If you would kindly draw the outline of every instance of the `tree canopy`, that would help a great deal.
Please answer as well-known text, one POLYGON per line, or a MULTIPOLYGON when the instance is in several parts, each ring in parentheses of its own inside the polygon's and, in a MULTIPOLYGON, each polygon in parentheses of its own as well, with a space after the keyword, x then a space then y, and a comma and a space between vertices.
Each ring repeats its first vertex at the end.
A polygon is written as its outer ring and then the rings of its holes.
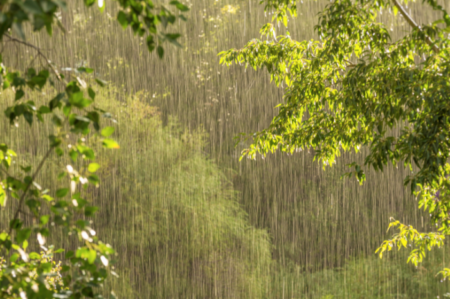
MULTIPOLYGON (((254 139, 250 147, 242 151, 242 157, 254 159, 259 155, 264 156, 277 150, 291 154, 295 151, 310 148, 314 149, 314 157, 325 166, 332 166, 343 151, 360 151, 362 147, 368 148, 363 166, 355 162, 349 165, 354 169, 344 176, 355 176, 361 184, 365 181, 365 169, 372 167, 380 172, 389 164, 402 164, 412 172, 404 181, 419 199, 419 207, 430 212, 432 221, 438 228, 438 232, 422 233, 393 219, 388 227, 397 227, 400 232, 382 244, 378 250, 380 257, 396 245, 399 249, 413 243, 414 247, 408 260, 416 265, 423 260, 426 250, 436 246, 442 246, 446 235, 450 234, 450 166, 448 162, 450 141, 450 86, 448 79, 450 72, 450 52, 448 35, 450 31, 450 18, 446 10, 434 0, 422 0, 422 7, 438 11, 442 17, 432 23, 419 25, 404 7, 409 1, 389 0, 333 0, 320 12, 318 23, 314 28, 320 40, 294 41, 289 34, 276 35, 276 23, 288 24, 288 14, 296 16, 297 0, 265 0, 265 10, 274 12, 272 21, 261 28, 261 39, 253 39, 241 49, 232 49, 220 53, 220 62, 227 65, 234 63, 244 64, 255 69, 265 68, 277 85, 286 84, 284 101, 277 106, 279 113, 265 130, 242 137, 254 139), (396 40, 392 39, 386 24, 382 23, 379 17, 383 12, 390 12, 403 18, 411 27, 411 31, 396 40), (396 127, 401 129, 398 135, 392 131, 396 127)), ((441 272, 445 277, 450 275, 450 269, 446 268, 441 272)))

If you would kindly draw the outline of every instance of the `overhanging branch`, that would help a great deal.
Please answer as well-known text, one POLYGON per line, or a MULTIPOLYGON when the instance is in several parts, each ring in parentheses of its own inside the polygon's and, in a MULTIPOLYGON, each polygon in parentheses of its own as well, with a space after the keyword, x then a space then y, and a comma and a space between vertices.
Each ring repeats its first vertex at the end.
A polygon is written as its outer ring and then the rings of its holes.
POLYGON ((19 39, 13 37, 7 34, 3 34, 9 39, 9 41, 17 43, 24 45, 33 49, 37 52, 38 56, 42 57, 51 70, 55 75, 59 81, 62 81, 67 84, 61 77, 59 73, 51 63, 49 59, 47 57, 41 50, 40 48, 34 45, 19 39))
MULTIPOLYGON (((420 31, 422 31, 420 27, 418 25, 412 18, 398 1, 399 0, 392 0, 394 4, 398 9, 407 22, 411 25, 410 26, 420 31)), ((425 40, 427 44, 431 46, 434 52, 438 54, 440 52, 439 48, 435 45, 429 36, 425 35, 425 40)))

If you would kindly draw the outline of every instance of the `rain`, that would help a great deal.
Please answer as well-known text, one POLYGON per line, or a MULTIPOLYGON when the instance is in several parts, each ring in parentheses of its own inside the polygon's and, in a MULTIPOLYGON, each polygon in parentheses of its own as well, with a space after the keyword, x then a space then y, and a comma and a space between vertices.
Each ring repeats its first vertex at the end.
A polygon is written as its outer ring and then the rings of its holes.
MULTIPOLYGON (((352 161, 363 163, 367 148, 361 148, 359 153, 343 153, 332 167, 323 168, 323 163, 313 160, 313 150, 297 148, 291 155, 281 152, 240 160, 242 150, 248 147, 252 141, 235 139, 242 133, 250 134, 265 129, 277 114, 286 86, 276 85, 264 69, 256 71, 245 65, 220 65, 218 53, 233 48, 239 49, 260 35, 260 28, 272 18, 256 0, 182 0, 189 8, 186 21, 178 19, 170 30, 181 34, 177 44, 164 43, 164 58, 148 52, 144 37, 135 36, 129 28, 124 30, 116 20, 119 5, 114 1, 97 1, 104 10, 86 8, 81 0, 73 0, 58 16, 64 31, 56 26, 50 38, 45 32, 33 33, 31 28, 25 28, 27 41, 39 47, 65 78, 76 78, 82 87, 97 77, 107 83, 104 88, 96 88, 95 106, 108 112, 101 122, 115 128, 114 138, 121 147, 114 151, 96 150, 98 185, 85 187, 86 177, 70 186, 71 194, 84 190, 86 199, 100 208, 90 226, 82 232, 82 238, 88 240, 98 236, 117 251, 112 261, 98 255, 104 265, 113 269, 104 287, 106 294, 112 290, 120 298, 311 298, 327 299, 350 298, 432 298, 450 296, 448 284, 435 275, 445 266, 450 257, 445 248, 434 249, 418 267, 406 262, 408 252, 393 250, 380 259, 374 251, 395 232, 387 230, 391 216, 424 232, 433 229, 429 214, 417 208, 417 200, 402 182, 411 171, 401 165, 386 167, 382 173, 369 169, 363 186, 354 178, 341 178, 352 161), (76 70, 81 67, 93 68, 94 74, 78 74, 76 70)), ((4 116, 0 122, 0 138, 18 153, 17 165, 38 164, 49 148, 48 136, 53 130, 51 121, 29 127, 23 119, 12 125, 4 116)), ((293 40, 320 40, 314 28, 318 19, 317 15, 330 1, 298 1, 298 17, 289 19, 288 27, 276 27, 277 35, 288 33, 293 40)), ((38 68, 45 63, 32 49, 20 46, 2 41, 3 60, 12 68, 21 70, 33 65, 38 68)), ((43 189, 63 184, 58 178, 59 156, 53 155, 36 180, 43 189)), ((406 21, 387 10, 377 17, 386 24, 394 39, 411 30, 406 21)), ((408 10, 418 23, 428 23, 437 18, 438 12, 421 9, 421 2, 409 4, 408 10)), ((50 237, 39 236, 38 244, 60 244, 67 248, 76 246, 76 242, 68 241, 62 232, 55 231, 50 237)), ((3 90, 0 94, 2 109, 14 102, 14 94, 3 90)), ((50 99, 45 89, 31 94, 36 103, 46 102, 50 99)), ((69 175, 77 175, 78 164, 68 161, 65 165, 69 175)), ((9 219, 14 212, 14 203, 2 211, 2 217, 9 219)), ((54 260, 64 262, 64 254, 56 254, 54 260)), ((398 134, 402 128, 395 127, 392 134, 398 134)), ((32 217, 24 218, 32 224, 32 217)), ((2 229, 8 225, 0 221, 2 229)))

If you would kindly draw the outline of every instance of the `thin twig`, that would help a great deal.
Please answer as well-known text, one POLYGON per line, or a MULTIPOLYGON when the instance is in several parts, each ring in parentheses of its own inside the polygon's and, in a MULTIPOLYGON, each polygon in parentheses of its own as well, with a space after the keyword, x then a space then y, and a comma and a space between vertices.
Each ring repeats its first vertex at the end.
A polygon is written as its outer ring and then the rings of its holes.
MULTIPOLYGON (((56 146, 51 146, 39 164, 36 170, 32 176, 31 180, 24 191, 19 201, 19 205, 14 215, 13 221, 17 219, 23 203, 25 197, 29 189, 36 178, 39 172, 43 166, 45 162, 54 148, 56 146)), ((12 227, 10 227, 8 235, 11 235, 12 229, 12 227)))
MULTIPOLYGON (((421 28, 418 25, 412 18, 398 1, 399 0, 392 0, 394 4, 398 9, 407 22, 414 28, 421 32, 422 32, 421 28)), ((432 47, 433 51, 437 54, 440 52, 439 48, 435 45, 429 36, 425 35, 425 39, 426 43, 432 47)))

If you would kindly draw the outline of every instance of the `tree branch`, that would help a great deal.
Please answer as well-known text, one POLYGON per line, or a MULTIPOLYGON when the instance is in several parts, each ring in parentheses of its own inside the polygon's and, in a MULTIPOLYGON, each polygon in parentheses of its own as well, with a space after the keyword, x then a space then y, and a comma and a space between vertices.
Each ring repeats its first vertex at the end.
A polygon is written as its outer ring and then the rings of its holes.
MULTIPOLYGON (((410 25, 412 27, 417 30, 422 32, 421 28, 418 25, 412 18, 398 1, 399 0, 392 0, 395 6, 397 7, 401 14, 410 25)), ((425 35, 425 39, 426 43, 432 47, 433 51, 437 54, 440 52, 439 48, 435 45, 429 36, 425 35)))
MULTIPOLYGON (((21 212, 21 208, 26 195, 28 191, 44 164, 47 159, 54 148, 56 146, 51 146, 39 164, 36 170, 32 176, 30 183, 27 186, 19 200, 19 205, 14 215, 13 221, 17 219, 20 212, 21 212)), ((8 233, 9 236, 11 236, 12 228, 11 226, 8 233)))
POLYGON ((64 82, 59 73, 50 62, 50 61, 44 53, 42 53, 41 49, 38 47, 32 44, 19 39, 13 37, 7 34, 4 34, 10 41, 18 43, 24 45, 33 49, 37 52, 39 56, 43 58, 54 74, 56 75, 57 79, 64 82))

